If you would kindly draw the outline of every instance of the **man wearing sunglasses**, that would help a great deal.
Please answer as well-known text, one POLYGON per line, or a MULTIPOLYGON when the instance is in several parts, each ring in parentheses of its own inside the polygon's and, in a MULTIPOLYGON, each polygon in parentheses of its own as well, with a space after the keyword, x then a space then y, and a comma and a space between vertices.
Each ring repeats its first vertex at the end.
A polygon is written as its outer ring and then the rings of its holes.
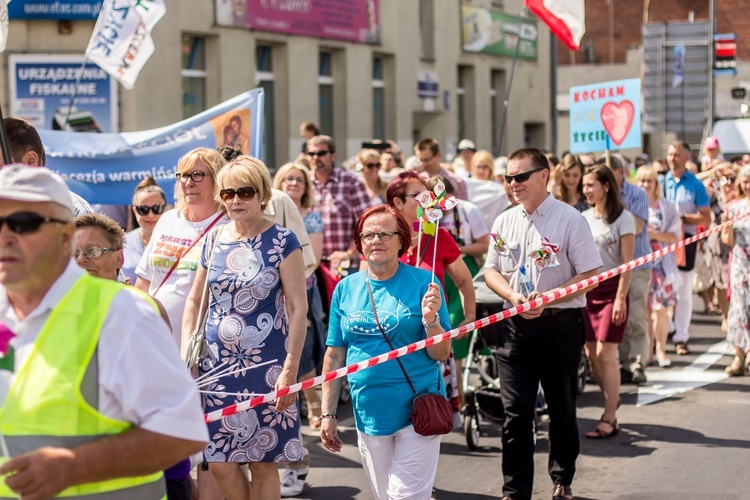
MULTIPOLYGON (((533 490, 534 444, 533 422, 539 383, 543 388, 550 415, 550 457, 548 470, 554 484, 552 500, 573 499, 571 487, 580 446, 576 418, 577 370, 585 338, 582 310, 586 303, 584 290, 502 321, 497 357, 501 383, 501 397, 506 413, 503 432, 503 493, 506 499, 531 499, 533 490)), ((555 199, 546 189, 550 174, 549 163, 543 152, 537 149, 525 148, 513 152, 509 158, 505 179, 513 196, 519 204, 498 215, 490 234, 496 235, 489 246, 485 269, 487 286, 504 299, 506 309, 530 301, 552 290, 564 287, 595 275, 602 263, 587 222, 576 209, 555 199), (536 260, 539 249, 555 255, 557 264, 550 259, 536 260), (533 290, 530 294, 521 291, 530 284, 533 290)))
MULTIPOLYGON (((44 167, 46 163, 46 157, 41 139, 35 128, 27 121, 20 118, 12 117, 7 117, 3 121, 11 151, 11 158, 14 163, 38 167, 44 167)), ((95 212, 87 201, 72 191, 69 192, 73 205, 74 216, 80 216, 95 212)))
POLYGON ((313 187, 320 202, 319 208, 323 219, 324 230, 323 253, 323 265, 329 265, 332 270, 337 270, 342 262, 348 261, 350 265, 346 271, 357 271, 359 267, 359 254, 354 244, 354 236, 357 222, 361 214, 370 206, 371 202, 364 183, 353 173, 335 166, 336 148, 333 138, 323 135, 312 137, 307 143, 307 155, 313 174, 313 187))
POLYGON ((162 470, 203 449, 208 438, 196 387, 173 345, 170 331, 150 299, 130 286, 90 276, 72 260, 74 230, 72 201, 63 179, 48 170, 21 165, 11 165, 0 169, 0 323, 5 339, 3 365, 9 388, 0 404, 0 422, 4 452, 0 462, 0 498, 48 498, 52 496, 161 499, 166 494, 162 470))

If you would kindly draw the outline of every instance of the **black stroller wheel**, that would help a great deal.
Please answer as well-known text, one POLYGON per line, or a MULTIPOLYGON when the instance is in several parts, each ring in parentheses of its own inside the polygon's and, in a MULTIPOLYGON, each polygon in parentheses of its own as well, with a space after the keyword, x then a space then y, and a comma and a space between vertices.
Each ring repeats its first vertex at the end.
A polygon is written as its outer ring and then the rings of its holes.
POLYGON ((588 361, 584 350, 582 350, 578 368, 577 373, 577 390, 578 394, 583 394, 587 383, 587 379, 589 370, 588 361))
POLYGON ((466 414, 463 422, 464 432, 469 450, 474 451, 478 449, 479 445, 480 427, 479 418, 477 414, 466 414))

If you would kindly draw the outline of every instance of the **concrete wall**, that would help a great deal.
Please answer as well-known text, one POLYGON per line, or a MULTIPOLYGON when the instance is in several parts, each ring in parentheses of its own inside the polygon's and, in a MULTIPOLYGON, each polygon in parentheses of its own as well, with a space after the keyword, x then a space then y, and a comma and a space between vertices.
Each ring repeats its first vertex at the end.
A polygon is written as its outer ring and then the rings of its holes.
MULTIPOLYGON (((333 55, 335 127, 334 136, 338 144, 340 160, 358 152, 361 142, 372 138, 372 59, 375 54, 385 60, 386 115, 386 133, 408 151, 416 138, 434 136, 449 154, 459 141, 455 91, 459 64, 469 67, 471 88, 466 88, 467 104, 471 110, 465 127, 478 148, 492 148, 491 116, 490 95, 492 71, 503 71, 505 80, 498 97, 501 104, 511 62, 510 58, 462 52, 460 0, 432 0, 434 20, 434 59, 420 58, 419 0, 380 0, 381 42, 378 46, 215 26, 214 2, 207 0, 167 0, 168 12, 153 31, 156 51, 142 71, 133 90, 119 89, 121 131, 141 130, 165 125, 182 119, 181 40, 183 33, 206 37, 207 73, 206 104, 210 106, 257 86, 255 52, 258 44, 271 44, 273 53, 275 95, 275 158, 278 165, 298 154, 301 143, 297 126, 303 121, 319 122, 318 93, 318 63, 320 50, 331 50, 333 55), (423 101, 416 96, 419 71, 429 71, 438 75, 440 94, 433 111, 425 111, 423 101), (443 92, 448 91, 449 109, 444 108, 443 92)), ((534 136, 537 142, 549 143, 550 99, 549 85, 550 73, 549 31, 539 22, 539 59, 535 62, 518 61, 511 96, 503 149, 504 154, 524 145, 524 124, 539 124, 544 134, 534 136)), ((94 26, 92 21, 73 21, 71 35, 58 34, 58 21, 19 21, 13 20, 4 60, 7 69, 7 56, 12 53, 83 53, 94 26)), ((507 13, 520 15, 523 0, 508 0, 503 4, 507 13)), ((4 107, 8 110, 8 87, 4 71, 0 77, 0 94, 4 107)), ((490 7, 494 2, 482 0, 471 4, 490 7)))

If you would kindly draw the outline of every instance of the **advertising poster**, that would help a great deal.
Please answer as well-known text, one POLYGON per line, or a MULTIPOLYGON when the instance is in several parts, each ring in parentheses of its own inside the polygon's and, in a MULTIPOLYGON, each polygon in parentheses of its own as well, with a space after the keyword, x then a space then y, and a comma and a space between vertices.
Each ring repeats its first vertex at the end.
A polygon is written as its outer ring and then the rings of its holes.
POLYGON ((176 164, 181 156, 198 147, 214 148, 229 145, 240 148, 244 154, 260 157, 262 141, 263 89, 257 89, 244 93, 190 118, 174 124, 151 130, 115 134, 107 133, 81 133, 45 130, 39 130, 47 158, 46 166, 63 177, 71 189, 92 204, 107 204, 126 205, 131 203, 135 187, 144 177, 151 176, 165 190, 171 204, 175 183, 176 164))
POLYGON ((538 31, 535 21, 527 17, 521 25, 521 17, 506 14, 497 10, 466 5, 462 5, 462 42, 464 51, 489 54, 509 57, 513 57, 518 44, 518 58, 532 61, 536 61, 538 56, 537 42, 538 38, 538 31))
POLYGON ((8 5, 9 19, 14 19, 33 20, 37 19, 72 20, 94 20, 98 17, 102 4, 102 0, 13 0, 8 5))
POLYGON ((216 0, 216 19, 219 26, 243 27, 255 30, 276 32, 294 35, 312 36, 316 38, 333 39, 366 43, 379 43, 380 39, 379 4, 380 0, 309 0, 299 1, 277 0, 216 0))
MULTIPOLYGON (((82 67, 83 55, 31 54, 10 54, 9 59, 10 101, 10 115, 26 119, 38 129, 63 130, 71 99, 75 92, 77 79, 82 67)), ((116 81, 108 74, 94 63, 89 63, 83 71, 75 101, 68 120, 67 130, 76 131, 105 132, 116 132, 118 128, 117 95, 116 81)))
POLYGON ((641 123, 641 79, 627 79, 574 87, 570 88, 570 152, 575 154, 615 149, 642 148, 641 123))

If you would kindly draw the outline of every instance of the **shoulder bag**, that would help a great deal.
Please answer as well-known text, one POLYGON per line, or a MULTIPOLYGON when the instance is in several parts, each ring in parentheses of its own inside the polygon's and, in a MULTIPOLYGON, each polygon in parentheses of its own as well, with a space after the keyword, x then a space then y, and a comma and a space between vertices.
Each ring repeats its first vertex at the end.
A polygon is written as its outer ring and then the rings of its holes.
MULTIPOLYGON (((412 422, 415 432, 424 436, 442 435, 451 432, 454 424, 453 415, 453 409, 449 401, 440 392, 426 392, 421 394, 417 393, 400 359, 396 359, 414 395, 411 413, 412 422)), ((379 321, 370 284, 369 271, 366 282, 375 321, 389 348, 393 350, 393 346, 379 321)), ((440 385, 440 374, 438 370, 438 388, 440 385)))
POLYGON ((208 307, 204 308, 204 304, 207 304, 207 295, 209 287, 209 276, 213 255, 218 241, 224 226, 220 226, 212 243, 208 259, 207 271, 195 327, 191 333, 185 352, 185 363, 190 371, 198 364, 205 342, 205 329, 208 316, 208 307))

